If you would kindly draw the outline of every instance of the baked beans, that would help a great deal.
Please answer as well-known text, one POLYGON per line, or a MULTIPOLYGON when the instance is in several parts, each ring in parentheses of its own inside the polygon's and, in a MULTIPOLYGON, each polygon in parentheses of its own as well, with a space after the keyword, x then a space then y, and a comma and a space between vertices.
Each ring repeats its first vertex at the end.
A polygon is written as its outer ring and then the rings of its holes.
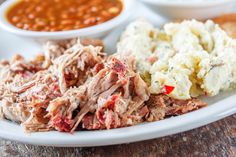
POLYGON ((11 7, 10 7, 6 14, 8 21, 15 26, 21 29, 35 31, 44 31, 49 32, 70 30, 79 29, 100 24, 105 22, 119 15, 123 8, 122 0, 20 0, 11 7))

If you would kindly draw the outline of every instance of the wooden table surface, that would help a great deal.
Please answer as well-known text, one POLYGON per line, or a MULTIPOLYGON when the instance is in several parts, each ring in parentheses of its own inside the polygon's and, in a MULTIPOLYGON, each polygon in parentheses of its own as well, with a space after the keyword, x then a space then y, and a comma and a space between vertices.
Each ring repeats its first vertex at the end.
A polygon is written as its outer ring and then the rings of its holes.
POLYGON ((236 157, 236 114, 234 115, 219 121, 200 128, 196 129, 183 133, 162 138, 139 142, 135 143, 101 147, 79 148, 64 148, 46 147, 27 145, 19 143, 4 140, 0 140, 0 157, 11 157, 13 156, 18 157, 24 156, 35 157, 87 157, 98 157, 102 156, 107 157, 114 157, 118 156, 125 157, 144 157, 148 156, 153 157, 159 156, 174 157, 190 157, 194 156, 199 157, 236 157))

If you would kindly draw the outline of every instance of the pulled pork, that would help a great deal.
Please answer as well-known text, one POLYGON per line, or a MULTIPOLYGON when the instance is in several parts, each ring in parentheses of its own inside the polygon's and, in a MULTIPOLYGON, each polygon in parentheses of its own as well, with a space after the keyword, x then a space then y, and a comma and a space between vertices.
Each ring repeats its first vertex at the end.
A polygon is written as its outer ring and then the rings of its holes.
POLYGON ((134 58, 131 56, 126 56, 126 58, 122 58, 119 56, 111 56, 105 64, 103 69, 100 70, 96 75, 79 87, 70 89, 62 96, 52 101, 47 109, 48 113, 47 117, 51 118, 51 125, 59 131, 74 131, 82 121, 82 127, 88 129, 107 129, 121 127, 135 124, 142 121, 142 116, 137 111, 141 109, 144 105, 144 102, 149 99, 149 92, 147 86, 137 73, 134 72, 133 64, 129 65, 129 63, 133 63, 134 58), (76 116, 72 116, 74 112, 76 116))
POLYGON ((5 61, 1 62, 0 75, 2 80, 0 85, 1 89, 1 107, 2 117, 22 124, 23 127, 28 131, 40 131, 53 129, 48 125, 49 119, 44 115, 48 114, 46 110, 50 102, 56 98, 62 96, 66 92, 68 88, 82 84, 88 79, 93 76, 93 70, 97 64, 101 64, 103 55, 101 51, 102 47, 84 46, 78 42, 60 56, 50 61, 51 65, 47 68, 44 67, 46 60, 43 55, 39 60, 38 56, 35 61, 26 62, 21 56, 17 55, 11 62, 5 61))
POLYGON ((11 120, 21 124, 27 132, 56 130, 64 132, 72 132, 80 128, 89 130, 118 128, 137 124, 146 121, 156 121, 171 116, 180 115, 205 106, 206 104, 197 99, 185 100, 175 100, 163 94, 157 95, 150 95, 147 85, 136 71, 134 57, 128 53, 117 53, 108 57, 102 52, 103 48, 102 42, 97 40, 84 40, 81 42, 77 39, 58 42, 48 42, 45 46, 45 55, 40 55, 31 61, 25 61, 22 56, 17 55, 10 61, 2 61, 0 64, 0 104, 0 113, 2 118, 11 120))
POLYGON ((194 98, 187 100, 179 100, 171 98, 164 94, 160 94, 156 95, 151 95, 150 98, 146 103, 150 111, 146 117, 147 121, 155 121, 163 119, 167 117, 180 115, 183 114, 196 110, 203 107, 207 106, 207 104, 196 98, 194 98))

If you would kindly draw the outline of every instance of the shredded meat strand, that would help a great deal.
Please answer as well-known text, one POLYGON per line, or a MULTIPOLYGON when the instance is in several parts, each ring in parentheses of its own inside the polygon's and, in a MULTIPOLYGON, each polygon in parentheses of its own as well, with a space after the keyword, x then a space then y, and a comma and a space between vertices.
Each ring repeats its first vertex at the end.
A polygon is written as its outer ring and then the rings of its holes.
POLYGON ((161 94, 157 95, 151 95, 150 98, 146 103, 146 104, 150 111, 147 117, 147 121, 155 121, 163 119, 167 117, 181 115, 201 108, 206 106, 208 105, 204 102, 196 98, 194 98, 187 100, 179 100, 171 98, 164 94, 161 94))

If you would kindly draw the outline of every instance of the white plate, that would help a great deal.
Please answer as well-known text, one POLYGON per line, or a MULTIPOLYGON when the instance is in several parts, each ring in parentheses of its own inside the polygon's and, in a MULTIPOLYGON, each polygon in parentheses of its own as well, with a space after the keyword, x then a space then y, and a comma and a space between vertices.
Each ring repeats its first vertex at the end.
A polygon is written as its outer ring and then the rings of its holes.
MULTIPOLYGON (((173 134, 185 131, 205 125, 217 120, 221 119, 234 113, 236 113, 236 91, 229 92, 223 93, 216 97, 208 98, 202 98, 210 104, 209 106, 199 110, 183 115, 155 122, 142 124, 135 126, 117 129, 98 131, 87 131, 75 132, 74 134, 55 132, 55 131, 39 133, 25 134, 22 128, 17 124, 7 121, 0 121, 0 137, 3 138, 20 142, 38 145, 71 147, 80 146, 93 146, 108 145, 133 142, 150 139, 173 134)), ((37 42, 27 39, 20 38, 10 34, 0 31, 0 58, 8 58, 16 53, 20 53, 24 55, 28 58, 41 51, 40 46, 37 42)), ((114 46, 123 28, 123 27, 115 31, 104 39, 107 49, 113 52, 115 51, 114 46)), ((154 15, 145 8, 137 6, 139 12, 143 13, 157 25, 159 25, 164 21, 159 17, 154 15)))

